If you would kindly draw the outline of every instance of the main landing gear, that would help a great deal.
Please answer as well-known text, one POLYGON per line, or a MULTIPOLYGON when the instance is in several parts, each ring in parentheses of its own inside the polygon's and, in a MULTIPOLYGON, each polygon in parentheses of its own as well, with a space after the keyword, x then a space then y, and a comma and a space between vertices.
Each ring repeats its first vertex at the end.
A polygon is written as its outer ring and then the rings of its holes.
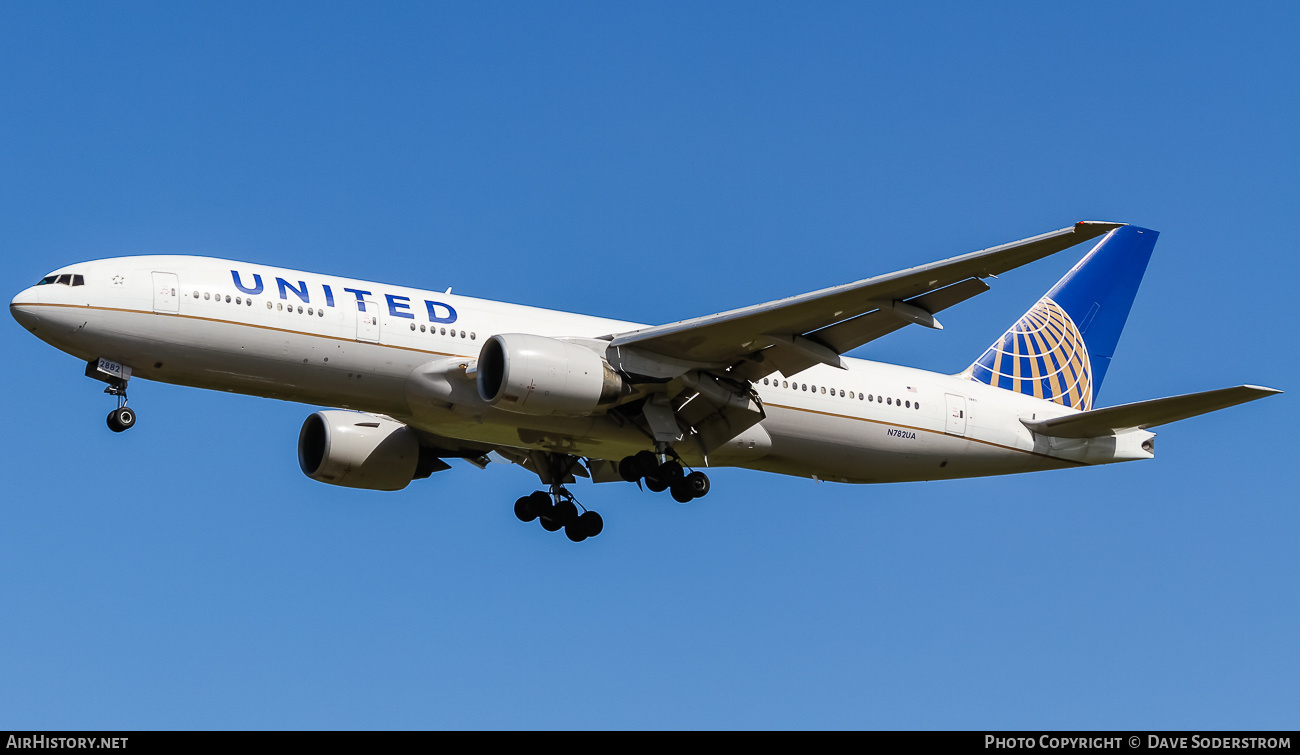
POLYGON ((553 532, 563 528, 567 537, 574 542, 580 542, 590 537, 594 537, 603 531, 603 519, 598 513, 585 509, 580 515, 578 511, 579 505, 571 493, 561 485, 553 484, 551 494, 540 490, 518 499, 515 504, 515 514, 522 522, 530 522, 537 518, 545 530, 553 532))
POLYGON ((531 462, 544 483, 550 485, 550 492, 538 491, 518 499, 515 504, 515 514, 522 522, 531 522, 536 518, 547 531, 554 532, 564 528, 566 536, 575 543, 599 535, 603 530, 603 519, 598 513, 584 509, 563 484, 573 479, 572 470, 579 462, 579 458, 568 454, 535 452, 531 456, 531 462))
MULTIPOLYGON (((524 523, 538 520, 544 529, 553 532, 563 529, 570 541, 579 542, 603 532, 603 519, 598 513, 585 509, 566 488, 564 483, 573 481, 572 471, 580 459, 576 456, 560 453, 531 452, 528 464, 550 488, 549 492, 541 489, 516 500, 514 508, 515 516, 524 523)), ((709 478, 702 472, 685 470, 678 456, 667 443, 657 445, 657 452, 643 451, 623 459, 618 466, 619 475, 628 482, 644 483, 653 492, 671 491, 672 498, 682 504, 708 494, 710 487, 709 478)))
POLYGON ((686 473, 681 463, 669 449, 665 449, 659 454, 648 451, 642 451, 633 456, 626 457, 620 461, 618 469, 624 480, 639 483, 644 480, 646 487, 653 492, 661 492, 669 490, 674 500, 680 503, 686 503, 697 498, 701 498, 709 492, 710 484, 708 477, 703 472, 693 471, 686 473))

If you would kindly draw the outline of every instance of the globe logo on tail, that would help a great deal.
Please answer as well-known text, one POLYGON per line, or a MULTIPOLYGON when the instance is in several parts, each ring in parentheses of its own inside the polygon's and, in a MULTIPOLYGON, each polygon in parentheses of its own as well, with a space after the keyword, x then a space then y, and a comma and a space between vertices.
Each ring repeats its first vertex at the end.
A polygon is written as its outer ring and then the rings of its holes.
POLYGON ((1093 392, 1091 364, 1084 339, 1072 318, 1052 299, 1044 297, 974 363, 964 374, 972 379, 997 387, 1048 400, 1080 410, 1091 410, 1093 392))

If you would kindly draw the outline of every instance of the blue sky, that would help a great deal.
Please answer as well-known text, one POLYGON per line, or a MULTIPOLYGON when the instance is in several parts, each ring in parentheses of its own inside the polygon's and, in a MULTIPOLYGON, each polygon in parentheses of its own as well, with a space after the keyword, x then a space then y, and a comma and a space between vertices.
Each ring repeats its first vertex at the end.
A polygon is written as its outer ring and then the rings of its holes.
MULTIPOLYGON (((521 468, 456 466, 395 494, 329 488, 300 474, 294 443, 309 406, 146 383, 131 387, 140 425, 118 437, 103 425, 111 403, 74 361, 9 322, 1 331, 9 391, 0 553, 0 728, 1288 728, 1300 725, 1294 441, 1296 350, 1287 285, 1300 271, 1295 252, 1300 12, 1290 3, 996 4, 565 4, 4 3, 0 9, 0 276, 11 295, 64 263, 125 254, 194 252, 652 323, 672 321, 842 283, 1094 219, 1134 222, 1163 232, 1100 398, 1103 405, 1250 382, 1290 393, 1162 429, 1154 462, 992 479, 863 487, 720 469, 709 497, 686 507, 627 485, 578 486, 579 499, 605 516, 606 534, 579 546, 514 519, 510 504, 537 485, 521 468)), ((906 329, 860 350, 859 356, 949 372, 964 368, 1087 250, 1085 246, 1001 277, 990 292, 945 313, 943 332, 906 329)))

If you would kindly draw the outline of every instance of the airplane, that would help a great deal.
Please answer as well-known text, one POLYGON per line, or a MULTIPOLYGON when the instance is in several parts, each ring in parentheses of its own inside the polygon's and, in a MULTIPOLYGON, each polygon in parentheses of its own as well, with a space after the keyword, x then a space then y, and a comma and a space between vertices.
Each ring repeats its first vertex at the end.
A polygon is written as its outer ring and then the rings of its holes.
POLYGON ((335 486, 397 491, 462 459, 482 469, 491 461, 509 461, 531 470, 545 487, 515 501, 516 517, 579 542, 603 532, 603 518, 580 504, 568 488, 578 479, 633 482, 686 503, 710 492, 706 468, 735 467, 843 483, 878 483, 967 478, 1152 459, 1155 427, 1281 392, 1251 384, 1100 408, 1096 399, 1157 238, 1154 230, 1120 223, 1083 221, 1058 230, 906 270, 726 312, 653 326, 255 264, 195 256, 132 256, 77 263, 56 270, 12 298, 11 315, 35 336, 87 363, 84 371, 118 401, 106 424, 119 433, 137 424, 125 393, 132 377, 331 407, 308 415, 298 435, 298 460, 306 477, 335 486), (986 280, 1097 237, 1092 250, 964 371, 949 375, 844 356, 847 352, 911 324, 941 330, 936 314, 990 289, 986 280))

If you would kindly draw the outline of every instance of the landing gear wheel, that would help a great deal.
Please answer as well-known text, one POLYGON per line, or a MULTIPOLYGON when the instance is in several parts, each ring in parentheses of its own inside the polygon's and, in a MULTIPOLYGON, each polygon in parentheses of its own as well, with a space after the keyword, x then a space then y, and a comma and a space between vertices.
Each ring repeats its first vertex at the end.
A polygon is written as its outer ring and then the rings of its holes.
POLYGON ((685 478, 672 484, 670 489, 672 498, 679 503, 688 503, 695 497, 689 488, 685 478))
POLYGON ((689 490, 693 498, 700 498, 706 495, 710 489, 710 482, 707 476, 703 472, 696 471, 691 473, 684 478, 683 482, 687 490, 689 490))
POLYGON ((566 526, 578 519, 578 512, 576 507, 572 501, 567 500, 563 500, 554 506, 554 512, 552 515, 562 526, 566 526))
POLYGON ((600 534, 603 530, 603 519, 599 514, 593 511, 587 511, 578 518, 577 523, 582 529, 586 537, 594 537, 600 534))
POLYGON ((658 460, 654 453, 647 451, 639 451, 633 458, 636 469, 640 477, 648 476, 656 471, 659 466, 658 460))
POLYGON ((640 480, 642 476, 638 469, 638 465, 635 457, 630 456, 624 458, 619 462, 618 469, 620 476, 624 481, 631 482, 636 482, 640 480))
POLYGON ((555 512, 555 507, 549 503, 546 508, 542 509, 539 514, 539 521, 544 529, 550 532, 555 532, 562 528, 564 525, 555 512))
POLYGON ((525 496, 518 499, 515 504, 514 510, 515 514, 520 521, 527 523, 536 519, 538 515, 531 496, 525 496))
POLYGON ((575 519, 565 526, 565 535, 573 542, 581 542, 588 537, 580 522, 575 519))
POLYGON ((136 415, 134 411, 128 407, 123 406, 110 412, 107 417, 107 424, 110 430, 116 433, 122 432, 133 427, 136 421, 136 415))
POLYGON ((671 485, 684 477, 684 471, 681 464, 674 460, 669 460, 660 467, 656 474, 660 478, 667 481, 671 485))
POLYGON ((665 490, 669 488, 669 483, 656 475, 645 476, 645 483, 647 488, 651 491, 657 493, 663 492, 665 490))

